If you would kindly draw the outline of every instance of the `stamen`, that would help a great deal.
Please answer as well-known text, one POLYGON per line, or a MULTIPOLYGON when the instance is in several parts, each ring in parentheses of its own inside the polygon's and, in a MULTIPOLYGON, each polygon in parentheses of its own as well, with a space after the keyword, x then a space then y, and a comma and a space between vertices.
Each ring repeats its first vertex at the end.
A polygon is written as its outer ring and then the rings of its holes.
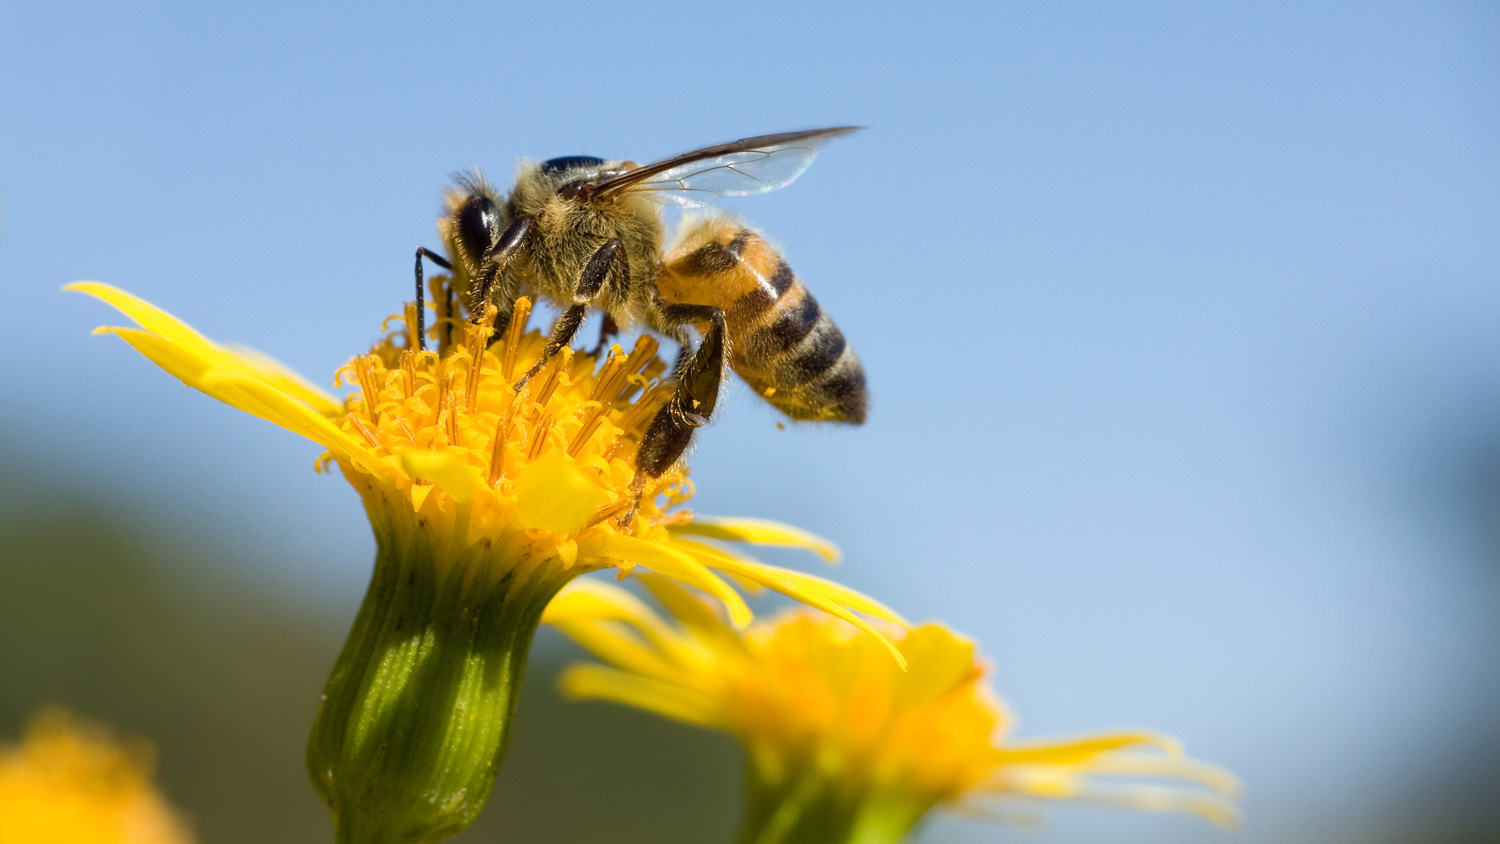
POLYGON ((593 435, 603 423, 602 406, 597 406, 589 415, 586 422, 580 429, 568 448, 567 452, 570 456, 577 457, 583 450, 593 435))
POLYGON ((493 305, 486 305, 484 317, 477 323, 470 322, 466 328, 465 347, 470 357, 466 387, 466 410, 471 413, 476 410, 478 390, 485 351, 488 345, 488 341, 493 332, 491 324, 495 309, 493 305))
POLYGON ((598 373, 594 388, 590 395, 590 400, 603 403, 608 401, 612 401, 618 390, 616 382, 624 383, 626 363, 624 355, 619 353, 618 347, 612 347, 605 362, 598 373))
POLYGON ((525 331, 532 307, 532 301, 526 297, 520 297, 515 301, 510 322, 507 331, 506 343, 502 365, 502 372, 506 382, 513 383, 515 365, 520 343, 525 331))
MULTIPOLYGON (((617 425, 626 436, 634 436, 637 440, 644 435, 646 426, 659 408, 669 400, 671 389, 665 382, 656 382, 622 415, 617 425)), ((617 444, 617 449, 625 443, 617 444)))
POLYGON ((646 374, 654 362, 660 364, 663 371, 665 367, 655 355, 660 344, 650 335, 642 335, 637 341, 628 358, 625 372, 626 384, 615 400, 619 401, 628 397, 636 386, 644 387, 646 381, 655 377, 659 373, 646 374))
POLYGON ((370 422, 378 428, 379 422, 379 413, 377 407, 379 399, 379 385, 376 369, 380 364, 379 358, 373 355, 366 355, 356 359, 356 372, 362 391, 365 410, 370 422))
POLYGON ((445 367, 443 372, 437 377, 438 398, 434 411, 432 426, 437 428, 437 445, 444 446, 456 443, 452 433, 453 418, 455 414, 453 390, 452 390, 455 373, 445 367))
MULTIPOLYGON (((687 524, 693 521, 695 516, 693 511, 686 509, 681 509, 664 514, 656 519, 655 523, 661 526, 670 526, 674 525, 687 524)), ((688 499, 683 498, 684 501, 688 499)))
POLYGON ((555 421, 554 416, 550 413, 545 413, 541 418, 532 433, 532 439, 528 453, 528 459, 535 461, 545 449, 546 439, 555 421))
POLYGON ((679 482, 672 485, 666 489, 668 500, 674 506, 690 500, 695 495, 695 486, 690 479, 683 477, 679 482))
POLYGON ((398 426, 410 442, 413 447, 418 446, 417 439, 414 433, 409 426, 406 420, 403 419, 398 421, 398 426))
POLYGON ((511 401, 502 417, 497 423, 492 443, 492 450, 487 482, 493 487, 502 477, 504 465, 504 451, 514 419, 517 402, 514 394, 511 401))
POLYGON ((405 388, 404 398, 409 400, 416 396, 416 376, 415 365, 416 353, 409 348, 401 354, 400 363, 403 372, 405 388))
POLYGON ((595 514, 585 525, 585 529, 605 521, 623 512, 632 506, 632 500, 628 498, 601 507, 595 514))
POLYGON ((566 368, 571 368, 573 349, 565 347, 555 355, 546 378, 534 400, 538 406, 545 407, 559 385, 562 371, 566 368))
POLYGON ((628 383, 630 364, 627 358, 615 347, 611 352, 601 371, 589 401, 590 407, 582 420, 580 429, 567 450, 570 455, 577 456, 603 421, 604 416, 613 408, 614 403, 628 383))
POLYGON ((449 372, 444 380, 447 387, 445 398, 446 406, 440 412, 447 415, 445 427, 445 431, 449 444, 461 446, 458 425, 458 419, 457 396, 452 387, 453 382, 457 380, 457 373, 449 372))
POLYGON ((418 348, 418 343, 415 334, 417 322, 417 303, 413 302, 409 302, 404 304, 404 321, 406 332, 406 347, 408 351, 418 348))
POLYGON ((370 446, 376 448, 380 448, 380 443, 371 432, 358 417, 353 412, 346 414, 347 418, 363 437, 370 446))

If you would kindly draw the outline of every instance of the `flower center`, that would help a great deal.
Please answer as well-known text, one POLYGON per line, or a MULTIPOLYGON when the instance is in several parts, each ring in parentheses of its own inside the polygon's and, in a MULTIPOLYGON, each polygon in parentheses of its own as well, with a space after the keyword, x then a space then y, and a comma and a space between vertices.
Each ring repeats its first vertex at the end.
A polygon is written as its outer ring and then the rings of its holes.
POLYGON ((518 393, 513 385, 543 355, 545 336, 526 327, 532 304, 522 297, 502 337, 492 344, 490 320, 461 322, 463 335, 437 352, 416 352, 408 328, 390 332, 366 355, 355 358, 338 372, 337 383, 356 383, 360 390, 346 398, 342 429, 369 446, 376 461, 390 468, 386 478, 420 511, 432 499, 448 513, 458 504, 472 504, 470 528, 491 536, 519 516, 523 527, 544 527, 560 534, 595 526, 608 531, 646 536, 687 515, 665 516, 664 511, 690 498, 693 489, 684 469, 676 466, 642 490, 638 507, 627 525, 623 517, 636 507, 636 454, 648 423, 671 394, 655 338, 643 334, 628 353, 616 344, 603 357, 564 347, 518 393))

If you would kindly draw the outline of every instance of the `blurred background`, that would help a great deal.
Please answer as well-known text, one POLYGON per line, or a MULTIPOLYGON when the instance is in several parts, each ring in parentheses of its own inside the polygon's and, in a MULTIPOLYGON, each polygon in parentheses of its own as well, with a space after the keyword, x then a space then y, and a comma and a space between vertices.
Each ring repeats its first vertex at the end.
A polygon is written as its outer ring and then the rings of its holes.
MULTIPOLYGON (((123 318, 59 285, 90 277, 142 294, 219 340, 251 344, 324 384, 410 293, 413 248, 429 245, 448 175, 476 164, 504 183, 519 156, 659 157, 747 135, 852 122, 871 129, 831 144, 794 188, 727 204, 770 234, 863 356, 874 396, 870 422, 859 430, 788 426, 738 385, 693 457, 697 511, 785 519, 838 541, 848 560, 834 576, 918 619, 939 617, 980 640, 1026 737, 1137 725, 1163 729, 1247 781, 1244 828, 1226 835, 1197 819, 1053 808, 1039 831, 939 816, 919 836, 922 842, 1482 842, 1500 837, 1500 159, 1500 7, 1488 3, 753 5, 263 4, 232 10, 189 4, 6 4, 0 19, 0 287, 8 300, 0 399, 0 736, 14 737, 37 704, 55 703, 157 742, 162 785, 207 842, 328 842, 332 826, 303 774, 302 748, 322 683, 364 588, 374 547, 356 498, 339 478, 312 474, 315 446, 189 390, 93 326, 123 318)), ((496 798, 463 842, 731 842, 738 812, 739 760, 730 740, 599 704, 562 704, 550 677, 574 652, 544 634, 496 798)))

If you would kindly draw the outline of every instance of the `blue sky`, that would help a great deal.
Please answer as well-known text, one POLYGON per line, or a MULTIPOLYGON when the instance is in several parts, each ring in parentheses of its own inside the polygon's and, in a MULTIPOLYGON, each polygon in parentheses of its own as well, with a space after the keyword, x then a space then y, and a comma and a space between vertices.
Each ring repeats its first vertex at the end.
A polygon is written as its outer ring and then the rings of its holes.
MULTIPOLYGON (((748 135, 851 122, 871 129, 828 144, 815 167, 788 191, 726 203, 773 238, 863 356, 872 389, 871 421, 861 429, 777 428, 775 414, 738 386, 692 458, 700 511, 782 518, 834 538, 848 555, 837 576, 917 618, 940 617, 982 641, 1025 735, 1144 723, 1181 736, 1192 752, 1240 771, 1250 786, 1242 843, 1353 840, 1441 809, 1500 745, 1500 629, 1500 62, 1500 12, 1484 4, 878 4, 835 6, 742 3, 686 6, 368 4, 357 7, 13 4, 0 11, 0 283, 13 302, 0 344, 0 421, 14 450, 62 477, 144 503, 164 526, 263 549, 263 578, 315 611, 351 612, 373 550, 355 498, 337 479, 311 475, 314 447, 185 389, 91 327, 117 318, 59 285, 93 277, 147 296, 215 338, 261 348, 319 380, 363 347, 408 291, 413 247, 436 244, 433 225, 448 174, 477 164, 502 182, 519 158, 581 153, 643 160, 748 135)), ((1028 840, 1220 841, 1192 820, 1061 812, 1028 840)), ((948 821, 927 831, 928 841, 992 840, 988 826, 948 821)))

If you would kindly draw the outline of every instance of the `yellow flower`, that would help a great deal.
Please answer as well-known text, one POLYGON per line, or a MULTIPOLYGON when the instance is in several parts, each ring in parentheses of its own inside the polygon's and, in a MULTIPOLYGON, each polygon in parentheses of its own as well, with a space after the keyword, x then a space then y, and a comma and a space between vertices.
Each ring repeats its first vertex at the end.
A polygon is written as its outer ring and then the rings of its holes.
POLYGON ((693 493, 684 468, 677 466, 643 490, 635 488, 634 458, 642 433, 670 394, 653 338, 643 337, 628 354, 616 345, 603 360, 565 348, 517 394, 512 385, 540 355, 546 338, 525 328, 530 304, 521 298, 506 334, 491 344, 490 329, 448 317, 433 329, 440 351, 417 353, 406 331, 393 332, 339 371, 358 390, 344 400, 330 396, 261 354, 218 346, 151 304, 101 283, 83 282, 68 286, 113 304, 141 327, 98 329, 117 335, 184 383, 316 442, 360 494, 377 537, 377 559, 368 593, 328 684, 309 746, 309 770, 315 785, 333 809, 341 841, 436 841, 465 827, 482 807, 503 754, 529 645, 543 608, 567 582, 587 572, 613 567, 623 577, 639 566, 701 590, 723 603, 735 625, 746 626, 752 617, 742 597, 722 575, 747 588, 770 588, 874 631, 856 612, 895 622, 896 615, 868 598, 813 576, 763 564, 705 539, 803 547, 832 560, 837 552, 829 543, 794 528, 757 520, 708 519, 677 508, 693 493))
POLYGON ((1139 729, 1059 740, 1011 740, 1006 737, 1014 719, 989 691, 972 642, 937 623, 886 630, 910 668, 901 671, 872 639, 839 620, 796 610, 737 631, 707 605, 665 580, 647 577, 647 585, 677 619, 671 624, 621 588, 583 582, 572 584, 548 608, 543 617, 609 665, 575 664, 562 677, 563 690, 571 697, 611 700, 737 736, 746 751, 749 808, 743 844, 787 842, 873 844, 898 841, 933 805, 969 805, 986 798, 1072 801, 1140 809, 1195 812, 1223 825, 1237 817, 1228 797, 1239 788, 1233 777, 1222 769, 1184 757, 1175 740, 1139 729), (1176 785, 1109 782, 1137 777, 1177 781, 1176 785))
POLYGON ((150 749, 136 742, 122 746, 112 741, 102 729, 79 722, 60 710, 48 710, 35 717, 19 747, 0 745, 0 844, 185 844, 192 840, 185 826, 152 787, 150 749))

